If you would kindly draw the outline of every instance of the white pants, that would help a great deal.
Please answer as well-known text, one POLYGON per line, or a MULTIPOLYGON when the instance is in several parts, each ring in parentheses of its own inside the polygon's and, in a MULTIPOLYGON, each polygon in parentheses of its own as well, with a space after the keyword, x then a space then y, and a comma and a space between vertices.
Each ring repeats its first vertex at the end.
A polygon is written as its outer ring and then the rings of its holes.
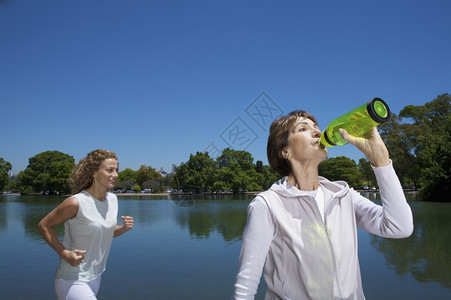
POLYGON ((96 296, 100 286, 101 280, 101 275, 99 277, 93 280, 88 282, 76 281, 69 281, 61 279, 55 279, 55 290, 58 300, 85 300, 83 299, 97 300, 96 296))

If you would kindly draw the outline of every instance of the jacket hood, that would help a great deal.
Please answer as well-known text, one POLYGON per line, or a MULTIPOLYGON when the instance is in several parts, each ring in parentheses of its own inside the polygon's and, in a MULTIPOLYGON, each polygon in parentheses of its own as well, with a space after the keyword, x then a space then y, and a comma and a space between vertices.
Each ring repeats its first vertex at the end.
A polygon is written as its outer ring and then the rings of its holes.
MULTIPOLYGON (((287 176, 275 182, 269 189, 275 192, 281 196, 286 198, 290 198, 302 196, 307 196, 308 194, 287 183, 287 176)), ((348 185, 345 181, 336 181, 332 182, 327 179, 323 177, 319 176, 318 178, 321 186, 332 193, 334 198, 337 197, 341 197, 345 195, 350 189, 348 185)))

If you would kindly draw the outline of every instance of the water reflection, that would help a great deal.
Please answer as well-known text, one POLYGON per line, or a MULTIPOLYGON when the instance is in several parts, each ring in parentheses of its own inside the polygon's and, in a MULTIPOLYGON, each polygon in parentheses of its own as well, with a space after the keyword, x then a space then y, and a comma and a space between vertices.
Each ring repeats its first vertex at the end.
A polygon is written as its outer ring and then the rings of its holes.
MULTIPOLYGON (((40 234, 37 228, 37 224, 52 210, 58 206, 66 197, 64 196, 50 196, 46 197, 36 196, 21 196, 18 202, 16 202, 18 210, 17 214, 19 215, 21 220, 23 224, 25 237, 38 241, 40 243, 45 243, 40 234)), ((54 227, 55 232, 61 239, 63 234, 63 224, 54 227)))
POLYGON ((194 206, 196 203, 200 201, 200 197, 195 198, 194 195, 168 195, 168 200, 169 198, 172 202, 174 204, 179 207, 185 208, 194 206))
MULTIPOLYGON (((119 215, 132 215, 135 220, 136 231, 157 228, 161 234, 163 248, 169 242, 182 247, 181 243, 165 233, 169 232, 174 233, 174 229, 181 228, 176 234, 187 235, 195 242, 217 242, 214 238, 218 237, 228 243, 234 243, 241 240, 242 232, 246 222, 247 207, 253 196, 238 196, 242 199, 237 199, 231 196, 203 196, 199 197, 183 196, 144 196, 119 196, 119 215)), ((400 276, 409 275, 419 282, 437 282, 447 289, 451 289, 451 260, 447 251, 451 248, 451 203, 429 203, 414 201, 415 195, 407 195, 414 214, 415 229, 412 236, 406 239, 396 240, 380 238, 375 236, 370 236, 370 246, 383 254, 387 266, 400 276)), ((4 238, 0 243, 10 242, 14 238, 36 242, 40 244, 45 243, 37 230, 37 224, 45 215, 63 201, 65 197, 31 197, 9 196, 2 195, 0 199, 0 238, 4 238)), ((380 203, 379 194, 375 193, 363 194, 377 203, 380 203)), ((63 226, 59 225, 56 229, 57 234, 61 237, 63 232, 63 226)), ((234 262, 238 257, 233 257, 234 262)))
POLYGON ((403 275, 410 273, 418 282, 429 282, 433 281, 438 282, 444 287, 451 289, 451 260, 449 254, 449 249, 451 249, 451 241, 449 238, 451 235, 451 205, 447 203, 430 203, 410 201, 414 217, 414 223, 415 227, 414 232, 410 238, 397 240, 380 238, 376 236, 372 236, 371 241, 371 245, 385 256, 386 263, 394 267, 395 272, 399 275, 403 275))
POLYGON ((0 203, 0 232, 1 232, 7 229, 8 225, 7 221, 8 217, 8 209, 6 209, 6 204, 1 202, 0 203))
POLYGON ((179 207, 185 207, 176 210, 175 218, 177 223, 183 228, 187 228, 191 237, 198 238, 209 238, 213 232, 220 234, 225 241, 229 242, 241 239, 243 229, 246 223, 248 202, 241 201, 236 203, 219 199, 213 201, 202 199, 193 200, 187 199, 171 199, 179 207), (184 204, 188 203, 192 204, 187 207, 178 205, 180 202, 184 204))
MULTIPOLYGON (((119 219, 121 215, 126 215, 133 216, 134 220, 135 226, 149 226, 153 224, 166 218, 166 216, 161 213, 161 208, 159 208, 158 203, 159 201, 154 200, 162 200, 166 201, 166 199, 157 198, 151 199, 148 197, 144 198, 137 198, 137 196, 129 197, 120 196, 119 200, 120 200, 119 204, 118 219, 119 219)), ((117 221, 120 222, 120 220, 117 221)))

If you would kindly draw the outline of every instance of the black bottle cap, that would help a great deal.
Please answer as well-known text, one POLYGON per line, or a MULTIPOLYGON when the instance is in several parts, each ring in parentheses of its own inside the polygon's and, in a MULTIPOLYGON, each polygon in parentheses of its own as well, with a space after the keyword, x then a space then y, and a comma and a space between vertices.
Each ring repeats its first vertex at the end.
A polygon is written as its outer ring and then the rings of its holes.
POLYGON ((388 121, 390 117, 390 110, 388 106, 385 101, 380 98, 376 97, 375 97, 368 102, 367 106, 367 110, 369 114, 369 115, 374 121, 378 123, 382 123, 388 121))

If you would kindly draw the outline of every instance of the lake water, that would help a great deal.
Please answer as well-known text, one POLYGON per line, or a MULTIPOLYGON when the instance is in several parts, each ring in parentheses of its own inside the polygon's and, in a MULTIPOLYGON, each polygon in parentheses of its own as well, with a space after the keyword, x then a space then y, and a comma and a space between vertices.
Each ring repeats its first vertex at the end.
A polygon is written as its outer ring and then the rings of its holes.
MULTIPOLYGON (((237 270, 242 231, 246 221, 246 209, 253 196, 203 196, 198 199, 187 196, 119 196, 119 215, 132 215, 135 220, 134 230, 114 239, 107 266, 107 270, 102 277, 99 299, 230 299, 237 270)), ((451 299, 451 203, 428 203, 416 201, 414 194, 408 194, 409 202, 414 212, 415 230, 410 238, 399 240, 382 239, 359 230, 359 252, 364 290, 367 299, 451 299)), ((8 195, 0 195, 0 299, 55 299, 53 288, 53 275, 59 259, 54 251, 43 241, 36 228, 37 224, 44 216, 65 198, 59 197, 31 197, 8 195)), ((263 299, 266 285, 262 279, 256 299, 263 299)), ((368 192, 367 197, 378 203, 378 194, 368 192)), ((61 236, 62 226, 56 230, 61 236)))

